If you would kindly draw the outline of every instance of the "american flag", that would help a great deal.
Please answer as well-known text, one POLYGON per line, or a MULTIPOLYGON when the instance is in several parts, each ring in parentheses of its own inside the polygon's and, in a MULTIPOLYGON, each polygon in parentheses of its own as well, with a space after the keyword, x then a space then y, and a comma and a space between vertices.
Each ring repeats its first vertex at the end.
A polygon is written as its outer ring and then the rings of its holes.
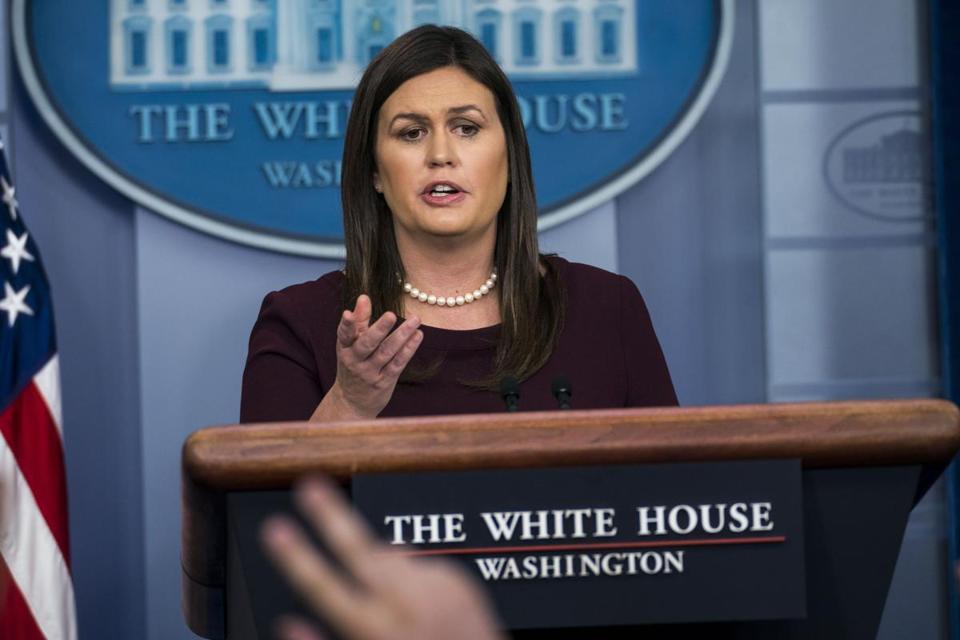
POLYGON ((23 222, 0 141, 0 330, 0 514, 0 638, 12 640, 72 640, 77 637, 73 586, 69 566, 69 543, 58 362, 50 292, 37 248, 23 222))

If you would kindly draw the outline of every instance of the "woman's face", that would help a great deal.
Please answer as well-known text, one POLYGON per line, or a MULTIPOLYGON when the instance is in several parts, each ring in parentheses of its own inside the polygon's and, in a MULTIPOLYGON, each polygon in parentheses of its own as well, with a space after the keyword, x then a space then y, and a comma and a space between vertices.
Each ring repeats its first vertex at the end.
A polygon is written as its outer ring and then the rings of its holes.
POLYGON ((379 112, 375 153, 377 170, 374 175, 374 185, 383 195, 392 213, 397 234, 411 240, 445 237, 468 239, 495 238, 497 214, 504 200, 508 178, 508 158, 505 136, 491 91, 457 67, 444 67, 415 77, 405 82, 386 100, 379 112))

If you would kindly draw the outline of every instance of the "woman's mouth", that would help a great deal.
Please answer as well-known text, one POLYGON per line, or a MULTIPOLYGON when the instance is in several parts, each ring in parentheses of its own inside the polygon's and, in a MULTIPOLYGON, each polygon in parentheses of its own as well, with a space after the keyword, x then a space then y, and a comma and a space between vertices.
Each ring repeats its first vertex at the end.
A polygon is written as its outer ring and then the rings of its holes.
POLYGON ((420 197, 423 201, 432 206, 448 206, 462 201, 466 197, 466 192, 453 183, 445 182, 436 182, 429 185, 421 192, 420 197))

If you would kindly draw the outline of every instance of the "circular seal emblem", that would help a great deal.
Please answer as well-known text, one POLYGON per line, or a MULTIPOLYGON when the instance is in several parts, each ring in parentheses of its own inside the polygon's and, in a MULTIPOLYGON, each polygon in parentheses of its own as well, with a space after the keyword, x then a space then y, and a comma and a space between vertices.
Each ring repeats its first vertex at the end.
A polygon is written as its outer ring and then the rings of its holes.
POLYGON ((25 84, 42 117, 69 150, 102 179, 144 207, 200 231, 248 245, 302 255, 333 257, 343 256, 339 187, 343 136, 354 87, 370 59, 398 35, 425 22, 456 26, 473 33, 492 53, 513 82, 531 145, 542 230, 560 223, 611 199, 649 173, 679 145, 701 116, 723 75, 732 42, 733 0, 378 0, 113 0, 98 3, 13 0, 12 23, 16 59, 25 84))
POLYGON ((824 155, 823 168, 824 178, 832 194, 849 209, 864 216, 888 222, 915 222, 925 217, 930 210, 925 179, 928 175, 921 113, 914 111, 891 111, 869 116, 850 124, 833 139, 824 155))

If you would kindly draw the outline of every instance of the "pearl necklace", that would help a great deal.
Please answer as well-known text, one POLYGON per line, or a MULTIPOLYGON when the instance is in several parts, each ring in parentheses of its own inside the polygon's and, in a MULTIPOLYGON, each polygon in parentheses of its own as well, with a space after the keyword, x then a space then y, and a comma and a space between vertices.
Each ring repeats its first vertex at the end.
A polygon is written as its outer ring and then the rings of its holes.
POLYGON ((422 303, 426 303, 431 305, 453 307, 471 303, 480 300, 482 296, 487 295, 494 287, 498 276, 495 270, 486 281, 478 288, 471 293, 469 292, 461 296, 451 297, 438 296, 422 291, 408 282, 403 283, 403 290, 413 298, 422 303))

